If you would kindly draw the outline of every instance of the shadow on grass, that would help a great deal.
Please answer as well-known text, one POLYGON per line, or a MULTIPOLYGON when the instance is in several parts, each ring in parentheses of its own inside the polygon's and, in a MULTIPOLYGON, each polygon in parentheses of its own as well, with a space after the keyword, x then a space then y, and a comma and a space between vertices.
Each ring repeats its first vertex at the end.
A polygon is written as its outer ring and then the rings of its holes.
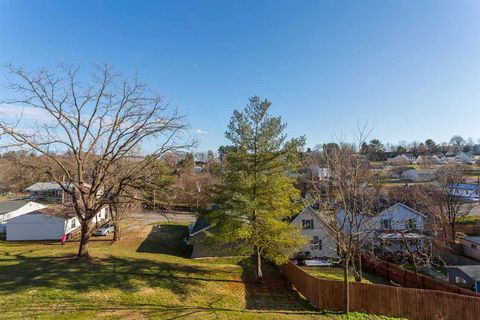
POLYGON ((185 243, 184 239, 188 234, 188 227, 183 225, 169 224, 162 224, 160 225, 154 225, 147 237, 140 245, 137 249, 137 252, 166 254, 185 258, 190 257, 192 249, 191 247, 185 243))
POLYGON ((293 290, 292 286, 281 272, 278 267, 267 262, 262 261, 262 269, 264 277, 264 281, 260 284, 255 280, 255 276, 251 258, 247 258, 239 263, 242 268, 242 280, 245 284, 245 297, 247 310, 266 311, 303 312, 314 312, 315 310, 309 303, 309 302, 300 296, 297 291, 293 290))
POLYGON ((185 295, 197 286, 201 285, 201 281, 212 280, 203 276, 213 271, 193 266, 174 263, 160 262, 143 259, 112 256, 106 258, 89 261, 76 260, 70 256, 58 257, 30 257, 20 254, 15 256, 15 264, 0 264, 0 293, 13 293, 38 288, 50 288, 81 291, 119 289, 126 291, 136 291, 141 290, 143 286, 166 288, 176 295, 185 295))

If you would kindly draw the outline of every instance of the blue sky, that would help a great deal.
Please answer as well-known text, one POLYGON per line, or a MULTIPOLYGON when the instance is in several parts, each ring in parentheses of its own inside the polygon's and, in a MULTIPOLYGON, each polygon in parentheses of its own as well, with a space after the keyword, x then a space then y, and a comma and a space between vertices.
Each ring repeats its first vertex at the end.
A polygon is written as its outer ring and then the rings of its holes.
MULTIPOLYGON (((232 111, 245 105, 252 94, 267 97, 273 102, 272 113, 282 116, 288 124, 288 133, 292 136, 306 135, 309 146, 330 141, 342 131, 347 136, 352 133, 357 122, 367 123, 374 128, 371 136, 387 142, 433 139, 438 142, 448 141, 453 134, 480 139, 480 1, 332 1, 180 1, 44 1, 0 0, 0 63, 11 62, 33 68, 54 66, 60 62, 79 65, 88 69, 95 63, 109 63, 128 77, 137 72, 141 79, 170 97, 189 118, 192 132, 196 132, 200 141, 199 150, 214 149, 225 142, 224 133, 232 111)), ((5 90, 0 88, 0 97, 5 96, 5 90)))

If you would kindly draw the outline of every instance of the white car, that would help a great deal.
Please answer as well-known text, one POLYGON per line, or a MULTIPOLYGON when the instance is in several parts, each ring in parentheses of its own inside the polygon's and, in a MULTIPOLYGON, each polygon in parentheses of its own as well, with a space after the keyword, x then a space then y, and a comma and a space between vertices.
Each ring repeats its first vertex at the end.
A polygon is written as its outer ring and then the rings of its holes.
POLYGON ((96 230, 95 235, 100 236, 107 236, 110 232, 113 233, 114 231, 114 224, 112 223, 108 223, 104 225, 103 226, 96 230))

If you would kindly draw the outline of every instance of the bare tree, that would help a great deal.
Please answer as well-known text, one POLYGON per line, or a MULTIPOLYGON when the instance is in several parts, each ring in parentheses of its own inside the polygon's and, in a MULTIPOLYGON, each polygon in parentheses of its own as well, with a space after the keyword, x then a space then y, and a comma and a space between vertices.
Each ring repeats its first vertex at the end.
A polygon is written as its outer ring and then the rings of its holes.
POLYGON ((434 185, 435 186, 433 194, 434 199, 434 203, 443 226, 449 229, 452 243, 455 244, 456 234, 456 226, 459 220, 460 219, 468 215, 474 204, 465 200, 461 193, 458 193, 457 186, 465 181, 464 176, 465 166, 460 164, 448 164, 443 166, 436 172, 435 177, 436 181, 434 185))
POLYGON ((350 264, 357 281, 361 281, 362 275, 361 270, 362 252, 371 236, 375 212, 374 208, 379 195, 381 185, 380 172, 370 170, 369 165, 359 153, 360 147, 365 141, 367 135, 364 128, 359 130, 356 139, 356 143, 350 144, 340 143, 338 147, 323 149, 322 163, 328 171, 328 178, 319 180, 318 184, 325 187, 317 189, 329 195, 319 204, 332 240, 336 243, 338 253, 342 260, 344 279, 344 311, 349 312, 349 285, 348 278, 350 264))
POLYGON ((177 112, 163 96, 153 93, 147 86, 136 79, 130 80, 123 79, 108 66, 97 67, 91 78, 83 81, 78 68, 61 66, 55 73, 44 69, 37 72, 29 72, 20 67, 8 65, 7 69, 10 75, 9 86, 15 98, 3 101, 7 104, 29 108, 42 112, 49 121, 42 123, 26 123, 20 119, 13 123, 0 119, 0 130, 10 138, 6 142, 7 147, 14 147, 41 155, 48 161, 46 165, 28 164, 31 168, 46 175, 52 180, 58 183, 69 197, 81 224, 81 240, 77 257, 89 257, 88 246, 90 237, 92 220, 100 210, 111 203, 112 197, 122 193, 118 189, 141 176, 144 169, 166 152, 183 149, 193 144, 185 135, 186 124, 184 117, 177 112), (115 178, 122 183, 109 183, 109 177, 114 174, 118 164, 130 163, 128 174, 115 178), (148 154, 144 154, 140 151, 142 147, 148 147, 148 154))

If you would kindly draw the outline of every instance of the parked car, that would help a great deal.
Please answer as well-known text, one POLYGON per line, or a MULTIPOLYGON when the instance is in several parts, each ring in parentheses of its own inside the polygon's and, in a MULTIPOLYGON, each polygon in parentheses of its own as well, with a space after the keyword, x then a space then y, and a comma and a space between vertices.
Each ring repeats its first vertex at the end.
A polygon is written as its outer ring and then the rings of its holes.
POLYGON ((106 236, 110 233, 113 233, 114 231, 114 224, 112 223, 108 223, 104 225, 103 226, 96 230, 95 235, 100 236, 106 236))

